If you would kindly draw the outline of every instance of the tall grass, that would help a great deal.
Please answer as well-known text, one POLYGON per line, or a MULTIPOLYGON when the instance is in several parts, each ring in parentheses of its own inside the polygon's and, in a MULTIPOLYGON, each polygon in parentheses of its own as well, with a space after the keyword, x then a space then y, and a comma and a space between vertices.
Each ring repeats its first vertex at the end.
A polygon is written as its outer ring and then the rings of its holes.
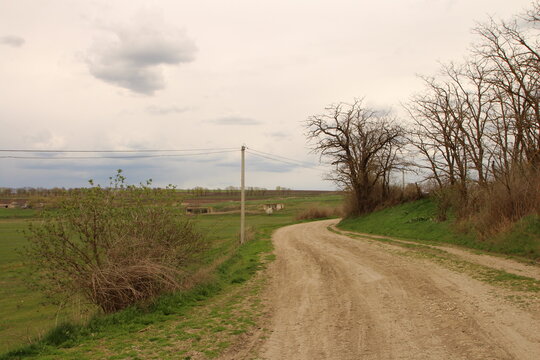
POLYGON ((338 228, 356 232, 382 235, 424 242, 439 244, 448 243, 498 253, 528 258, 536 261, 540 260, 540 215, 529 215, 519 220, 506 230, 489 237, 482 237, 473 230, 464 231, 462 222, 456 222, 456 215, 449 211, 447 220, 441 222, 437 217, 437 206, 436 201, 430 198, 414 201, 387 208, 360 217, 343 219, 340 223, 338 228))
POLYGON ((469 208, 473 210, 468 214, 477 232, 483 237, 489 237, 508 230, 517 222, 523 218, 530 215, 540 215, 540 171, 534 171, 531 169, 524 172, 516 172, 508 175, 505 181, 498 180, 493 182, 490 186, 484 189, 480 189, 479 194, 471 198, 469 208))
POLYGON ((472 183, 465 189, 454 186, 447 186, 436 190, 431 193, 437 205, 436 212, 436 220, 445 222, 450 212, 455 215, 457 228, 465 232, 470 232, 482 239, 488 239, 510 230, 524 217, 532 215, 540 215, 540 171, 532 167, 514 169, 513 171, 503 174, 482 186, 472 183))

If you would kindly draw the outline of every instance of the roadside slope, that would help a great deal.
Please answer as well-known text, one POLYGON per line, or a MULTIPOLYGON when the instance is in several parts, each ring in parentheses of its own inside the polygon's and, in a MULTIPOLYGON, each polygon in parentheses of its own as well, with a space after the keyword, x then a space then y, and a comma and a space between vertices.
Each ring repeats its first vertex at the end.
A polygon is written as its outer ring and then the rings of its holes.
POLYGON ((533 261, 540 262, 540 217, 533 215, 525 217, 510 226, 506 230, 485 238, 481 237, 468 221, 458 222, 450 216, 446 221, 436 221, 437 205, 432 198, 425 198, 416 201, 408 202, 379 210, 357 217, 346 218, 339 223, 338 228, 342 230, 404 239, 436 245, 456 245, 502 255, 516 257, 533 261))
POLYGON ((327 231, 327 227, 338 221, 330 220, 289 226, 278 230, 273 237, 277 259, 270 267, 271 282, 268 291, 268 305, 273 311, 268 325, 270 332, 260 348, 260 357, 266 359, 292 358, 297 359, 484 359, 535 359, 540 358, 540 333, 531 330, 540 328, 540 314, 536 292, 529 297, 527 308, 504 299, 512 295, 511 290, 498 288, 446 268, 428 260, 400 255, 408 250, 373 241, 353 239, 327 231))

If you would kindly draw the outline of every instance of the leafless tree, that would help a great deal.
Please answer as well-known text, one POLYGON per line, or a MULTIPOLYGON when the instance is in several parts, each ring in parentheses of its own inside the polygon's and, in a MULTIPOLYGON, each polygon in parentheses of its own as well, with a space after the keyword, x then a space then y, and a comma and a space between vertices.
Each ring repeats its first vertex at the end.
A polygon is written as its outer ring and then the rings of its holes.
MULTIPOLYGON (((497 127, 508 134, 508 139, 497 138, 499 147, 508 146, 512 147, 499 149, 500 154, 511 158, 497 159, 499 167, 505 165, 515 167, 524 163, 537 167, 540 163, 540 48, 538 32, 534 27, 540 25, 540 7, 537 1, 532 10, 528 12, 524 20, 530 23, 528 27, 520 26, 517 20, 509 22, 497 22, 493 20, 478 27, 475 32, 480 35, 482 41, 474 47, 474 51, 476 55, 486 60, 490 66, 488 80, 496 90, 494 98, 498 105, 497 127)), ((508 171, 508 168, 503 168, 499 171, 508 171)))
POLYGON ((324 114, 310 116, 305 124, 307 131, 307 137, 313 145, 313 151, 320 154, 321 158, 329 161, 335 168, 334 172, 328 174, 328 178, 352 193, 355 207, 353 211, 357 213, 364 213, 370 211, 387 196, 389 183, 390 173, 398 164, 399 152, 404 145, 404 130, 388 112, 375 110, 364 106, 362 100, 355 100, 352 104, 340 103, 332 105, 326 108, 324 114))
POLYGON ((521 17, 510 21, 490 21, 477 27, 475 31, 479 36, 468 59, 463 64, 450 64, 442 67, 440 73, 433 77, 424 77, 424 91, 414 96, 406 107, 415 124, 408 138, 418 151, 416 162, 438 186, 442 201, 447 194, 458 208, 468 207, 464 213, 479 210, 476 200, 480 197, 484 197, 484 207, 489 207, 490 199, 505 189, 492 213, 485 212, 487 218, 499 213, 499 219, 517 219, 531 209, 538 209, 533 205, 524 206, 530 198, 534 198, 540 169, 540 1, 535 1, 531 10, 521 17), (447 188, 458 189, 460 197, 456 199, 453 192, 446 192, 447 188), (480 189, 470 198, 470 188, 480 189), (501 211, 503 200, 507 205, 501 211))
POLYGON ((440 188, 449 185, 458 187, 465 197, 468 172, 467 151, 462 136, 464 113, 464 104, 461 98, 454 96, 455 89, 447 82, 439 82, 434 78, 424 78, 427 90, 424 94, 416 95, 406 107, 414 121, 414 127, 411 133, 411 141, 425 161, 419 163, 420 167, 431 171, 431 178, 435 180, 440 188))

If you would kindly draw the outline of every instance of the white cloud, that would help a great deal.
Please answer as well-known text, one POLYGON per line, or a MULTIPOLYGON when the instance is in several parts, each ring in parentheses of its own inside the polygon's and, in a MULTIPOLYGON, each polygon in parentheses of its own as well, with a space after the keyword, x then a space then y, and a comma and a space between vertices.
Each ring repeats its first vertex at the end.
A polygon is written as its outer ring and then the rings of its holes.
POLYGON ((45 129, 41 129, 27 135, 24 138, 25 142, 28 143, 31 148, 49 150, 62 149, 66 144, 66 139, 62 136, 45 129))
POLYGON ((87 62, 90 73, 95 77, 108 83, 125 88, 140 94, 153 95, 155 91, 165 88, 165 81, 163 73, 163 66, 192 62, 195 58, 197 48, 194 42, 188 38, 184 31, 170 29, 156 21, 148 22, 141 24, 135 22, 135 25, 112 28, 108 28, 108 36, 95 41, 87 55, 87 62))

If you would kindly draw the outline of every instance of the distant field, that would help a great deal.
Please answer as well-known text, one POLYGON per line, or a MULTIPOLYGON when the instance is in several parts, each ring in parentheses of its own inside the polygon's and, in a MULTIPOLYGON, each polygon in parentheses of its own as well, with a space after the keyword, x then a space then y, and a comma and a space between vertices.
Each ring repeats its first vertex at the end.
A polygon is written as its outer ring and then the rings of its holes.
MULTIPOLYGON (((28 270, 22 265, 22 260, 19 253, 26 241, 22 231, 28 227, 28 220, 24 218, 30 218, 31 210, 1 209, 0 233, 0 352, 1 352, 25 342, 50 328, 56 317, 57 307, 44 304, 45 298, 38 292, 27 287, 28 270)), ((59 314, 59 320, 65 319, 64 314, 59 314)))
MULTIPOLYGON (((197 204, 202 204, 229 201, 240 201, 240 190, 225 190, 205 189, 201 188, 199 189, 179 189, 175 191, 175 196, 182 202, 197 204)), ((334 195, 342 195, 342 192, 336 191, 302 190, 271 190, 247 188, 245 192, 246 200, 255 200, 298 197, 307 198, 315 196, 334 195)), ((14 202, 20 205, 28 204, 37 208, 45 207, 48 208, 55 207, 64 197, 68 195, 68 192, 60 192, 54 195, 24 194, 14 194, 8 197, 5 196, 0 199, 0 203, 9 203, 14 202)), ((34 210, 29 212, 25 209, 7 209, 22 211, 22 214, 29 216, 34 210)), ((7 212, 8 216, 12 216, 11 212, 7 212)), ((0 212, 0 219, 2 214, 0 212)))
POLYGON ((0 208, 0 220, 3 219, 20 219, 31 218, 36 216, 38 212, 37 210, 29 209, 21 209, 17 208, 11 209, 0 208))
MULTIPOLYGON (((59 311, 58 307, 46 304, 46 299, 36 290, 28 288, 27 283, 28 274, 18 253, 26 242, 22 231, 27 227, 29 222, 37 220, 38 211, 18 209, 0 209, 0 353, 13 349, 44 333, 58 322, 68 318, 76 321, 85 320, 89 316, 75 304, 59 311)), ((274 195, 270 198, 253 199, 246 202, 247 211, 246 222, 247 227, 255 229, 259 234, 270 234, 275 228, 295 222, 296 214, 306 208, 319 206, 330 207, 341 205, 342 195, 334 193, 304 193, 274 195), (262 204, 275 202, 284 203, 286 208, 271 215, 264 213, 262 204)), ((239 215, 235 212, 192 216, 195 222, 208 241, 212 243, 212 248, 207 254, 205 261, 208 265, 219 259, 233 254, 238 243, 239 229, 239 215)), ((217 211, 225 211, 229 208, 239 209, 239 202, 225 199, 215 198, 207 204, 217 211)))

